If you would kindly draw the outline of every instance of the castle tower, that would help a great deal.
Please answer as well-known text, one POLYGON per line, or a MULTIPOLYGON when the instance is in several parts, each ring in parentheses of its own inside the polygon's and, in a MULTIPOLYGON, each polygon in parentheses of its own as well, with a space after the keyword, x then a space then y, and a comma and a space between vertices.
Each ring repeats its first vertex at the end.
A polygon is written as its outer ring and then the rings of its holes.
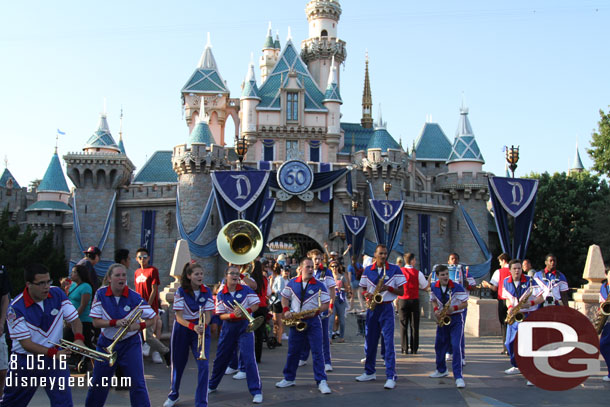
POLYGON ((468 108, 462 106, 460 109, 460 119, 451 152, 447 161, 449 172, 457 172, 459 177, 464 172, 482 172, 482 166, 485 162, 483 158, 473 133, 468 117, 468 108))
POLYGON ((240 121, 242 125, 242 136, 246 138, 251 145, 256 142, 257 122, 257 115, 256 108, 260 102, 259 90, 256 81, 254 69, 254 65, 251 61, 244 84, 240 100, 240 121))
POLYGON ((28 224, 41 238, 45 232, 49 232, 53 234, 54 245, 58 247, 63 244, 63 225, 65 215, 72 213, 72 209, 68 206, 70 191, 66 182, 57 151, 57 146, 42 180, 36 190, 37 196, 37 200, 25 210, 28 224))
POLYGON ((337 69, 334 63, 334 56, 331 61, 332 68, 329 74, 325 95, 323 101, 324 106, 328 109, 327 124, 327 137, 326 142, 329 147, 328 156, 328 160, 332 162, 336 162, 336 155, 341 136, 340 117, 340 108, 342 101, 337 81, 337 69))
POLYGON ((212 52, 212 48, 209 33, 207 43, 196 69, 187 82, 181 91, 183 107, 185 114, 185 119, 190 133, 197 123, 197 117, 207 114, 209 117, 208 123, 217 145, 224 145, 224 125, 227 117, 230 104, 229 91, 225 81, 223 80, 212 52), (203 99, 205 109, 205 114, 201 108, 203 99))
POLYGON ((369 64, 368 51, 365 58, 365 74, 363 94, 362 103, 362 116, 361 121, 362 127, 371 129, 373 127, 372 108, 372 94, 370 85, 369 72, 369 64))
POLYGON ((279 35, 274 43, 274 39, 273 41, 271 22, 269 22, 268 32, 263 45, 262 50, 262 54, 260 58, 261 79, 263 83, 267 78, 273 69, 278 60, 279 54, 279 35))
POLYGON ((87 142, 81 153, 68 153, 63 157, 67 165, 67 174, 75 186, 73 208, 78 218, 78 225, 74 224, 74 231, 72 239, 70 260, 78 260, 83 256, 77 240, 77 231, 83 247, 104 244, 102 248, 102 259, 111 260, 115 251, 116 221, 116 197, 118 189, 129 184, 135 167, 126 155, 122 153, 114 140, 110 131, 105 112, 100 117, 100 121, 97 129, 87 142))
MULTIPOLYGON (((307 65, 309 71, 320 89, 324 89, 327 83, 327 79, 331 70, 331 64, 336 67, 345 61, 347 55, 346 50, 346 43, 338 38, 337 31, 338 22, 342 11, 338 0, 311 0, 307 5, 305 9, 309 25, 309 38, 302 42, 301 58, 307 65), (334 64, 331 60, 334 55, 334 64)), ((337 72, 337 85, 340 86, 340 81, 339 72, 337 72)))
POLYGON ((576 145, 576 149, 572 167, 569 169, 568 174, 569 175, 580 173, 584 171, 585 169, 580 156, 578 146, 578 142, 576 145))

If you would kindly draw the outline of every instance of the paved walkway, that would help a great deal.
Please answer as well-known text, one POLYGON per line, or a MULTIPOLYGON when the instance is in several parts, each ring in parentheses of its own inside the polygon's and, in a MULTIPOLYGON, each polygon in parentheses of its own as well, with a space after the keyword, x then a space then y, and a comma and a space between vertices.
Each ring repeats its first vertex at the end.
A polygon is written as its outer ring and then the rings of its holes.
MULTIPOLYGON (((360 360, 363 356, 363 338, 357 335, 356 318, 350 314, 347 320, 346 343, 331 345, 334 372, 329 373, 328 382, 333 392, 331 395, 320 395, 313 379, 311 362, 298 370, 296 387, 281 389, 275 388, 274 383, 281 380, 287 349, 287 345, 271 350, 265 348, 259 368, 263 383, 264 406, 318 407, 343 405, 351 407, 378 407, 380 403, 390 403, 394 406, 466 406, 471 407, 498 406, 536 406, 543 405, 566 406, 584 406, 607 405, 610 384, 602 381, 603 370, 598 376, 591 377, 582 385, 569 391, 551 392, 526 386, 523 376, 506 376, 502 371, 510 366, 508 358, 500 354, 501 348, 499 337, 478 338, 466 337, 466 350, 467 366, 463 369, 467 388, 460 390, 456 389, 453 378, 431 379, 427 376, 434 371, 434 338, 436 326, 432 321, 423 320, 420 335, 420 349, 417 355, 397 355, 397 370, 399 377, 395 390, 384 390, 385 374, 382 360, 377 364, 378 380, 359 384, 353 379, 364 371, 360 360)), ((217 392, 209 396, 209 406, 240 407, 251 405, 252 396, 248 393, 245 380, 238 381, 226 376, 221 383, 217 392)), ((169 369, 162 365, 155 365, 148 358, 145 362, 146 379, 152 406, 159 407, 165 401, 169 388, 169 369)), ((181 388, 182 392, 178 406, 194 407, 194 393, 196 378, 196 367, 191 357, 185 372, 181 388)), ((113 407, 129 405, 129 392, 110 390, 106 406, 113 407)), ((87 388, 73 388, 74 406, 83 406, 87 388)), ((44 391, 39 389, 30 406, 48 406, 49 402, 44 391)), ((214 360, 215 343, 211 350, 211 361, 214 360)), ((399 332, 398 326, 396 332, 397 344, 399 332)))

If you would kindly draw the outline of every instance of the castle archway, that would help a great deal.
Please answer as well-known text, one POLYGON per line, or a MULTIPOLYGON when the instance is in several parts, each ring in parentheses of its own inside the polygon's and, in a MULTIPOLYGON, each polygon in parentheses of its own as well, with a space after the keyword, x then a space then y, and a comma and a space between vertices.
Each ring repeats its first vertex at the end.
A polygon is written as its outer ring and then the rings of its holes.
MULTIPOLYGON (((292 244, 296 249, 294 253, 286 253, 290 256, 294 257, 298 259, 304 257, 308 251, 313 249, 317 249, 323 252, 321 245, 315 240, 311 237, 307 235, 299 233, 285 233, 274 238, 270 239, 270 243, 274 243, 279 242, 292 244)), ((275 254, 279 254, 282 252, 276 252, 275 254)))

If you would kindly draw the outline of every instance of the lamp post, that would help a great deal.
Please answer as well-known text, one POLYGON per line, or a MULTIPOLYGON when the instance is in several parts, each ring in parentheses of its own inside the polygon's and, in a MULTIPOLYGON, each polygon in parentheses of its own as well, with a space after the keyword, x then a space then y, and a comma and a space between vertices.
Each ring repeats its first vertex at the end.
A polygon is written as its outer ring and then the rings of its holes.
POLYGON ((351 203, 351 207, 353 216, 356 216, 356 214, 359 204, 357 200, 352 200, 351 203))
POLYGON ((506 160, 512 173, 512 178, 516 177, 515 176, 514 173, 517 167, 517 163, 519 159, 519 146, 516 147, 512 144, 510 148, 506 147, 506 160))
POLYGON ((384 192, 386 196, 386 200, 389 200, 389 194, 392 188, 392 184, 388 182, 384 182, 383 187, 384 192))
POLYGON ((234 148, 239 160, 238 166, 238 170, 240 171, 242 170, 242 166, 243 160, 246 154, 247 154, 248 148, 246 141, 243 137, 239 138, 235 137, 235 146, 234 148))

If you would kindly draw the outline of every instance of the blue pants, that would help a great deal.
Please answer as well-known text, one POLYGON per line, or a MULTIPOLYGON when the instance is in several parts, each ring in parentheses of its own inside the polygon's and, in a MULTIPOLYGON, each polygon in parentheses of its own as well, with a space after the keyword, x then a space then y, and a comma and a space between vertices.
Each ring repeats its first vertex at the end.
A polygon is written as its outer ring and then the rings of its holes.
MULTIPOLYGON (((168 398, 175 401, 179 398, 179 390, 182 376, 188 360, 189 348, 194 356, 198 370, 198 376, 197 385, 195 393, 195 403, 196 407, 206 407, 208 404, 207 390, 208 386, 209 365, 208 360, 198 360, 200 352, 198 345, 198 334, 174 321, 170 345, 172 358, 171 369, 171 389, 168 398)), ((205 333, 205 353, 206 359, 209 358, 210 336, 209 326, 205 333)))
POLYGON ((514 342, 517 334, 519 322, 515 322, 509 325, 507 323, 505 346, 509 355, 511 364, 513 367, 517 367, 514 349, 514 342))
MULTIPOLYGON (((322 334, 323 332, 322 338, 323 360, 324 364, 332 364, 331 360, 330 345, 329 325, 329 321, 331 317, 324 317, 324 315, 319 316, 321 320, 322 334)), ((306 361, 308 359, 310 351, 310 345, 306 340, 300 355, 300 360, 306 361)))
MULTIPOLYGON (((462 331, 461 346, 462 358, 465 359, 465 323, 467 315, 467 308, 465 308, 463 313, 464 315, 464 321, 462 331)), ((453 354, 451 344, 448 351, 448 353, 453 354)))
MULTIPOLYGON (((333 313, 330 317, 330 321, 328 323, 329 335, 332 335, 334 322, 337 316, 339 320, 339 337, 344 339, 345 327, 345 312, 347 304, 346 302, 340 303, 336 301, 334 304, 333 313)), ((330 350, 329 353, 330 355, 330 350)))
POLYGON ((606 324, 603 329, 601 334, 600 341, 600 352, 606 362, 608 368, 608 372, 610 376, 610 324, 606 324))
POLYGON ((443 327, 437 327, 435 346, 436 358, 436 368, 438 372, 445 372, 447 368, 445 360, 445 354, 449 351, 449 347, 451 344, 452 352, 452 363, 453 375, 455 379, 462 378, 462 352, 461 354, 462 344, 461 346, 464 320, 464 315, 462 313, 450 315, 451 323, 443 327))
POLYGON ((233 322, 224 321, 220 334, 216 354, 216 358, 213 365, 212 375, 208 385, 210 389, 216 389, 221 381, 230 362, 233 356, 235 347, 239 347, 240 353, 240 360, 243 362, 247 376, 248 389, 252 395, 262 394, 262 385, 254 352, 254 334, 245 332, 249 321, 243 320, 233 322))
POLYGON ((370 375, 376 373, 375 362, 380 335, 383 339, 385 347, 384 359, 387 379, 396 380, 394 339, 394 309, 391 302, 386 302, 377 305, 373 311, 367 309, 366 316, 365 341, 365 351, 366 357, 365 368, 365 372, 370 375))
POLYGON ((321 337, 328 336, 328 330, 324 331, 319 316, 302 320, 307 323, 307 329, 302 332, 298 332, 295 327, 290 327, 288 350, 286 364, 283 371, 284 377, 287 381, 295 381, 299 360, 302 354, 301 351, 306 345, 310 348, 312 355, 312 362, 315 382, 319 384, 320 380, 328 380, 324 368, 324 362, 321 337))
MULTIPOLYGON (((24 354, 12 354, 17 356, 16 363, 16 369, 9 369, 5 383, 4 394, 0 402, 0 406, 13 407, 24 407, 28 405, 39 386, 28 386, 23 384, 22 380, 28 379, 37 380, 40 385, 40 378, 45 378, 47 381, 44 387, 52 407, 73 407, 71 390, 68 384, 68 379, 70 375, 69 369, 59 369, 60 360, 56 359, 54 364, 52 359, 42 355, 37 355, 29 356, 30 362, 30 369, 28 369, 27 356, 24 354), (36 368, 31 370, 32 363, 36 368), (53 383, 49 381, 55 379, 53 383)), ((14 363, 9 363, 10 367, 14 363)), ((28 381, 29 384, 34 384, 28 381)))
MULTIPOLYGON (((117 353, 118 357, 114 366, 110 367, 107 362, 95 362, 92 379, 93 385, 88 391, 85 402, 85 407, 101 407, 105 404, 109 389, 109 381, 112 377, 116 369, 116 365, 120 366, 123 376, 131 378, 130 397, 130 402, 132 406, 145 407, 150 407, 150 402, 144 377, 142 350, 142 344, 139 333, 119 342, 114 349, 117 353)), ((112 340, 100 335, 97 346, 98 351, 105 352, 104 348, 111 344, 112 340)))

